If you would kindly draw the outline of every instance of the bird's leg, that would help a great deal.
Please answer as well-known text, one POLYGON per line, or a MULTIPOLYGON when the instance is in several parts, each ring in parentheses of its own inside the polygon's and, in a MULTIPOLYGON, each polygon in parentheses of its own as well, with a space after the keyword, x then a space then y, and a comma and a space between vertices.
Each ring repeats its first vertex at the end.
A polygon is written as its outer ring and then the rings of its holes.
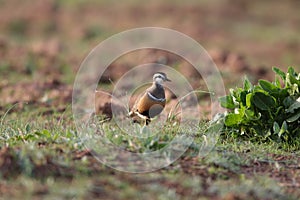
POLYGON ((147 125, 151 122, 151 118, 146 118, 145 123, 147 125))
POLYGON ((144 126, 146 126, 151 122, 151 118, 146 117, 144 120, 144 126))

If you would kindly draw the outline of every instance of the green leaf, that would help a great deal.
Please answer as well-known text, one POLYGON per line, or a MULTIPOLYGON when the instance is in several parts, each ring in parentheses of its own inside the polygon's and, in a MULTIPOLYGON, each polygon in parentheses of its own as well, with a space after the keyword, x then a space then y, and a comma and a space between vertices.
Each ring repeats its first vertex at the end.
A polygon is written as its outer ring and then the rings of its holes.
POLYGON ((261 92, 255 92, 252 98, 252 102, 255 106, 261 110, 269 110, 276 106, 276 99, 271 96, 261 92))
POLYGON ((34 132, 35 135, 39 137, 43 136, 44 135, 40 132, 34 132))
POLYGON ((290 96, 287 96, 283 101, 284 102, 282 102, 285 108, 287 108, 291 106, 295 101, 294 97, 290 96))
POLYGON ((241 99, 241 94, 244 90, 241 88, 236 88, 235 90, 231 89, 233 90, 230 90, 230 93, 233 99, 233 102, 236 103, 240 103, 241 99))
POLYGON ((246 107, 246 99, 247 93, 248 92, 244 91, 240 93, 240 101, 244 107, 245 105, 246 107))
POLYGON ((31 129, 30 125, 28 124, 26 124, 25 129, 26 133, 29 133, 31 129))
POLYGON ((249 108, 251 107, 252 103, 251 102, 253 95, 254 94, 250 93, 246 95, 246 107, 249 108))
POLYGON ((43 136, 47 138, 51 138, 51 133, 47 130, 46 129, 42 131, 43 136))
POLYGON ((286 80, 286 76, 284 72, 279 69, 280 68, 273 67, 272 69, 275 73, 281 77, 284 82, 286 80))
POLYGON ((283 134, 288 130, 288 126, 286 122, 287 121, 284 121, 278 134, 279 137, 283 136, 281 135, 283 134))
POLYGON ((289 71, 286 75, 286 86, 291 86, 295 84, 298 85, 300 85, 300 81, 296 79, 296 76, 294 71, 293 70, 289 70, 289 71))
POLYGON ((271 82, 264 80, 259 80, 259 84, 263 89, 269 93, 276 92, 278 88, 273 84, 271 82))
POLYGON ((276 87, 279 88, 281 88, 281 84, 279 79, 276 75, 275 79, 275 83, 274 81, 276 87))
POLYGON ((235 113, 229 113, 229 114, 225 116, 225 122, 224 120, 225 125, 231 127, 229 126, 234 126, 240 124, 242 122, 244 114, 245 114, 245 108, 239 108, 241 109, 237 109, 236 108, 235 113))
POLYGON ((288 67, 288 73, 292 75, 293 76, 295 76, 296 73, 293 67, 288 67))
POLYGON ((219 101, 222 107, 230 109, 234 109, 235 107, 235 103, 234 105, 233 99, 231 95, 228 95, 226 96, 221 97, 220 96, 219 101))
POLYGON ((285 111, 288 113, 294 113, 295 111, 296 110, 300 108, 300 96, 293 104, 289 106, 289 108, 285 111))
POLYGON ((275 134, 279 134, 280 130, 280 128, 279 124, 275 121, 273 124, 273 130, 275 134))
POLYGON ((283 99, 284 98, 288 96, 289 96, 288 89, 286 88, 282 89, 281 90, 280 88, 278 97, 283 99))
POLYGON ((37 139, 34 134, 28 134, 24 136, 24 139, 27 140, 36 140, 37 139))
POLYGON ((240 123, 242 120, 242 119, 241 115, 232 113, 229 113, 229 114, 225 116, 225 120, 224 122, 226 126, 230 127, 240 124, 240 123))
POLYGON ((244 84, 244 90, 249 91, 251 91, 253 87, 253 86, 247 77, 245 77, 244 84))
POLYGON ((286 121, 290 123, 297 121, 300 117, 300 112, 299 112, 294 115, 288 118, 286 121))

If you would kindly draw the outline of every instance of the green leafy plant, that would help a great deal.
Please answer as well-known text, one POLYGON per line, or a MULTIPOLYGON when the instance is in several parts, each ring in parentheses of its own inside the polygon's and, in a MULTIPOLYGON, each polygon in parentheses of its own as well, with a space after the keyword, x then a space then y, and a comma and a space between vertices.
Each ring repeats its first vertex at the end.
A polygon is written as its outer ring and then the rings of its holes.
POLYGON ((230 94, 219 99, 221 106, 230 110, 224 114, 225 134, 232 134, 238 137, 245 137, 254 140, 266 140, 270 139, 279 142, 283 141, 288 142, 292 142, 300 138, 300 73, 298 73, 291 67, 289 67, 287 73, 285 73, 279 69, 274 67, 273 70, 277 75, 275 81, 271 82, 264 80, 259 80, 258 85, 252 85, 250 81, 245 77, 243 88, 230 89, 230 94), (280 80, 281 77, 282 83, 280 80))

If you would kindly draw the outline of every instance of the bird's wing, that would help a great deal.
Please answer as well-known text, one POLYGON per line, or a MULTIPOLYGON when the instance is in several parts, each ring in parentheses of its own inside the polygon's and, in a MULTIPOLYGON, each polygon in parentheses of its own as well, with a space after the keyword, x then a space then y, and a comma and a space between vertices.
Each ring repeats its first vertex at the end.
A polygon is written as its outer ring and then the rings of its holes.
POLYGON ((139 94, 134 103, 131 109, 130 108, 129 116, 133 117, 133 116, 137 115, 135 113, 138 109, 138 102, 140 102, 142 97, 146 94, 146 90, 144 93, 139 94))

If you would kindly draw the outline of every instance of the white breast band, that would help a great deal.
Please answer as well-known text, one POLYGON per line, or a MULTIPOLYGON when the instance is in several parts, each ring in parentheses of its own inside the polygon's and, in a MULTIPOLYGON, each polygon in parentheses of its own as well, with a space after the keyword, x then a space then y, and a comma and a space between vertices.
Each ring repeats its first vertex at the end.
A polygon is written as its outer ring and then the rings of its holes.
POLYGON ((162 102, 163 102, 167 99, 163 98, 158 98, 154 96, 149 92, 147 92, 147 93, 150 98, 151 99, 155 101, 162 102))

